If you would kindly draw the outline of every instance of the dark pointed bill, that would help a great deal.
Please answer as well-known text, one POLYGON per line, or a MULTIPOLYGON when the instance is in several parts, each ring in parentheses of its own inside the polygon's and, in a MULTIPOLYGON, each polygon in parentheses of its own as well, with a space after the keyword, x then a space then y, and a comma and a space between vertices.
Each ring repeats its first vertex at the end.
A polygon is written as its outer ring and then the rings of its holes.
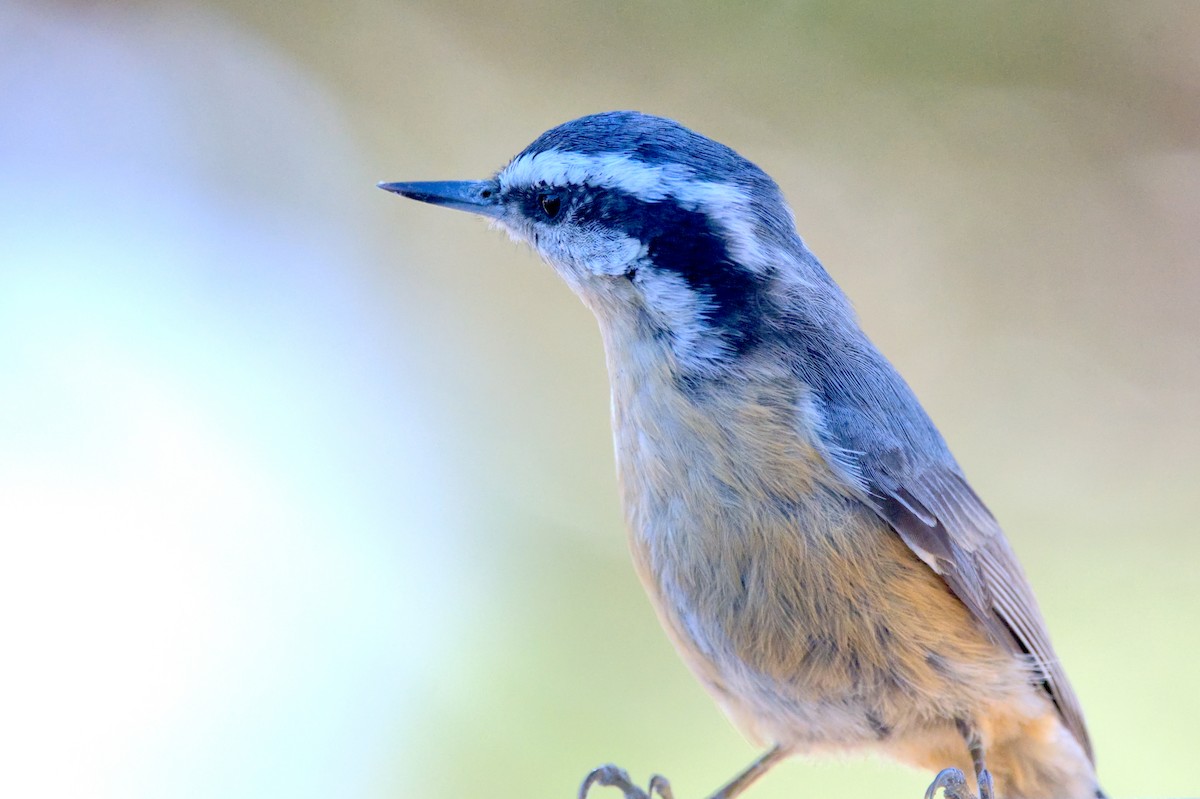
POLYGON ((496 185, 491 181, 432 181, 428 182, 406 182, 378 183, 379 188, 419 201, 454 209, 492 217, 500 217, 501 207, 497 201, 496 185))

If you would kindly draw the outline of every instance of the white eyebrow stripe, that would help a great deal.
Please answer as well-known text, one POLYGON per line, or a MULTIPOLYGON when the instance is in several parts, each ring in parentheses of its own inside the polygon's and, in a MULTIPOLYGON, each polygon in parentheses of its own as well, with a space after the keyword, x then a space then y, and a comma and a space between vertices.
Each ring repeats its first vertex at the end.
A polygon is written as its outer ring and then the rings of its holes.
POLYGON ((741 206, 748 204, 748 198, 740 189, 729 184, 698 180, 691 168, 678 164, 652 165, 624 154, 612 153, 589 155, 552 149, 524 155, 515 159, 499 173, 498 178, 503 189, 541 184, 559 186, 574 184, 616 189, 648 202, 656 202, 668 197, 674 197, 693 209, 716 203, 741 206))
POLYGON ((764 265, 764 254, 754 234, 754 214, 748 194, 735 185, 698 179, 691 168, 678 164, 653 165, 621 153, 585 154, 552 149, 518 156, 497 175, 502 191, 515 187, 585 185, 619 190, 646 202, 656 202, 672 197, 687 209, 702 211, 723 227, 730 236, 733 248, 747 267, 756 268, 764 265))

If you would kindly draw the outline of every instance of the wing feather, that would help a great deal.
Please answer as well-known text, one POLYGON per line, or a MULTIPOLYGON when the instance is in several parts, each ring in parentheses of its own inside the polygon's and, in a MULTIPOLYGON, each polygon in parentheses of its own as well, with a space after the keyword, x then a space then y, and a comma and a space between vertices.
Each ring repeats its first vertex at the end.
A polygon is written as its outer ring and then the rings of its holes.
POLYGON ((1049 639, 1046 626, 1026 576, 995 519, 957 471, 943 469, 936 473, 925 473, 909 482, 911 489, 902 484, 885 491, 897 501, 877 503, 876 511, 891 525, 910 548, 937 572, 998 642, 1030 657, 1043 682, 1043 686, 1069 728, 1092 759, 1092 749, 1080 705, 1049 639), (895 508, 913 504, 915 500, 927 513, 897 513, 895 508), (923 517, 927 514, 935 523, 929 525, 923 517))
POLYGON ((941 577, 998 644, 1030 659, 1064 723, 1092 758, 1092 750, 1080 704, 1053 649, 1039 608, 1027 579, 995 518, 970 486, 942 438, 903 379, 865 338, 830 338, 834 334, 816 325, 802 329, 804 346, 795 350, 803 355, 793 363, 797 374, 814 392, 811 400, 829 459, 881 518, 885 520, 921 560, 941 577))

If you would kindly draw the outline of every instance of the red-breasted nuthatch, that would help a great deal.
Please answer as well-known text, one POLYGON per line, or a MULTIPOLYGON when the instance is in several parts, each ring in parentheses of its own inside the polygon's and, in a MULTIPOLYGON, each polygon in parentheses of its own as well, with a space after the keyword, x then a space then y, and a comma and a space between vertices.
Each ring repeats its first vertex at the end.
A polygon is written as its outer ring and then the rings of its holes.
MULTIPOLYGON (((612 385, 613 422, 621 490, 636 567, 664 627, 691 669, 734 722, 768 752, 714 795, 731 799, 784 756, 820 750, 876 750, 920 767, 942 769, 930 787, 955 797, 976 784, 982 796, 1070 799, 1100 796, 1082 710, 1051 645, 1037 602, 1012 550, 907 384, 862 332, 845 296, 799 237, 779 188, 763 171, 727 147, 663 118, 616 111, 570 121, 541 135, 492 178, 476 182, 388 183, 380 187, 417 200, 483 215, 540 252, 599 319, 612 385)), ((599 768, 584 782, 617 785, 630 797, 648 797, 622 770, 599 768)), ((648 792, 671 796, 668 783, 656 776, 648 792)))

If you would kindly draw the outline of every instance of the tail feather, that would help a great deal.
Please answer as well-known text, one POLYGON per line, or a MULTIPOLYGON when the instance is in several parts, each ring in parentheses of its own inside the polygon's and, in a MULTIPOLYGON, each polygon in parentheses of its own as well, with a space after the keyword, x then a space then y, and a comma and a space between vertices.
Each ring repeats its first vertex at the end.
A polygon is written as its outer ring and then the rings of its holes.
POLYGON ((1091 759, 1075 736, 1054 716, 1048 715, 1039 719, 1016 725, 1009 735, 993 738, 987 749, 987 765, 995 781, 998 796, 1007 799, 1102 799, 1104 795, 1099 786, 1091 759))

